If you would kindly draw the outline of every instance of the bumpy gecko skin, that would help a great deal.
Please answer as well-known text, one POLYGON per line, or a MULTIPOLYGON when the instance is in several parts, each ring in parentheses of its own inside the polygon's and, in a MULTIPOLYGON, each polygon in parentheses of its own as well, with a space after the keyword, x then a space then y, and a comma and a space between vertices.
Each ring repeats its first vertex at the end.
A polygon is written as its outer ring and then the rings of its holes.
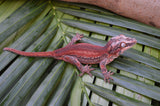
POLYGON ((130 48, 137 43, 136 39, 127 37, 123 35, 116 36, 111 38, 109 42, 103 47, 90 44, 86 43, 82 43, 74 44, 76 41, 81 40, 81 39, 83 36, 82 34, 78 34, 77 32, 76 36, 73 37, 71 41, 68 45, 64 47, 53 51, 47 52, 28 52, 20 51, 15 49, 9 48, 4 48, 5 51, 9 51, 23 56, 36 57, 50 57, 68 62, 77 66, 78 69, 82 72, 80 75, 81 77, 84 73, 88 73, 91 77, 93 75, 89 72, 93 70, 94 70, 89 64, 100 64, 100 66, 102 73, 104 76, 104 80, 109 82, 109 80, 113 78, 110 76, 114 73, 110 71, 108 72, 107 73, 106 65, 113 61, 116 58, 125 51, 130 48), (80 63, 86 64, 88 64, 84 66, 80 63))

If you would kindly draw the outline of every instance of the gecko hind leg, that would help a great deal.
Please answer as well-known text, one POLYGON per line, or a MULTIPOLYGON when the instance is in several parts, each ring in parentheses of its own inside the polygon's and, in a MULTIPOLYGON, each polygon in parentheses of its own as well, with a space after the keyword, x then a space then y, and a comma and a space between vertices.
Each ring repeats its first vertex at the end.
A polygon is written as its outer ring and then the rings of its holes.
POLYGON ((83 72, 78 76, 83 76, 84 73, 90 74, 88 75, 92 77, 92 74, 89 72, 95 69, 93 68, 89 68, 92 66, 90 65, 86 65, 82 67, 84 68, 80 71, 83 72))
POLYGON ((90 75, 92 78, 92 74, 89 72, 95 69, 94 68, 90 68, 91 66, 92 65, 87 65, 83 66, 78 60, 76 57, 72 56, 65 55, 64 57, 63 55, 63 60, 72 64, 76 65, 78 69, 82 72, 79 76, 81 76, 85 73, 86 73, 90 75))

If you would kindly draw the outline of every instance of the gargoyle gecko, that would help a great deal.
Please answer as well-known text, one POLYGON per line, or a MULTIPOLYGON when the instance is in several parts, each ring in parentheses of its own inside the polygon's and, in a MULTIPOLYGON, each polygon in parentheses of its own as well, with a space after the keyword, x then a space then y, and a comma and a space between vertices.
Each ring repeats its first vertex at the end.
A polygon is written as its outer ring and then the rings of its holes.
POLYGON ((104 76, 104 80, 109 82, 109 79, 112 79, 111 75, 114 73, 110 71, 108 73, 107 70, 106 65, 113 61, 116 58, 126 50, 132 47, 137 42, 136 39, 127 37, 123 35, 116 36, 111 38, 107 44, 103 47, 86 43, 82 43, 74 44, 76 41, 81 40, 81 39, 83 36, 82 34, 78 34, 77 32, 76 36, 73 37, 71 41, 68 45, 64 47, 53 51, 45 52, 27 52, 21 51, 11 48, 4 48, 4 50, 12 52, 20 55, 32 57, 51 57, 60 60, 64 60, 62 61, 68 62, 77 66, 78 69, 82 72, 80 75, 81 77, 84 73, 88 73, 91 77, 93 75, 89 72, 95 69, 89 67, 92 67, 89 65, 88 64, 100 64, 100 66, 102 73, 104 76), (80 63, 86 64, 88 65, 86 65, 84 66, 80 63))

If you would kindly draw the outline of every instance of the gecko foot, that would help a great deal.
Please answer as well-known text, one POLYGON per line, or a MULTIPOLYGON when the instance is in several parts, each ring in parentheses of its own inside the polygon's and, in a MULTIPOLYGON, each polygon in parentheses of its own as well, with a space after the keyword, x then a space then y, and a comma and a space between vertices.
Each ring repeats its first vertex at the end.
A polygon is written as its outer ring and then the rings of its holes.
POLYGON ((75 35, 72 40, 75 42, 82 39, 80 38, 83 38, 83 34, 76 33, 76 37, 75 35))
POLYGON ((112 80, 114 79, 110 76, 114 74, 113 72, 109 71, 110 72, 103 73, 104 77, 104 79, 105 83, 107 78, 108 83, 110 83, 110 78, 112 80))
POLYGON ((85 65, 81 71, 82 73, 78 76, 81 76, 85 73, 90 74, 88 75, 92 77, 92 74, 89 72, 95 69, 93 68, 89 68, 92 66, 90 65, 85 65))

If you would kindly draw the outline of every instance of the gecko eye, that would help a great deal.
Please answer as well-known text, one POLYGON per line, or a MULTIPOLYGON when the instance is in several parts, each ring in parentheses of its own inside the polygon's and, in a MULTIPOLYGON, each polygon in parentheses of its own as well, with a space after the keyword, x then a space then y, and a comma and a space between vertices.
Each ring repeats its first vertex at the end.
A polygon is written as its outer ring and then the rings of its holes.
POLYGON ((119 45, 122 47, 125 47, 126 45, 127 44, 123 42, 119 45))

